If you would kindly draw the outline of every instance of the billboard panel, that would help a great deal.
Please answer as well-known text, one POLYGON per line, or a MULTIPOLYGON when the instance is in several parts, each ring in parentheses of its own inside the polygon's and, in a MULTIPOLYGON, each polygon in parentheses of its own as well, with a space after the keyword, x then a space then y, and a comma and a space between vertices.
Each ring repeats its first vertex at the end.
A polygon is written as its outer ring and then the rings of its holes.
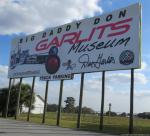
POLYGON ((31 35, 23 37, 19 37, 13 40, 12 45, 10 58, 9 77, 19 77, 59 75, 66 74, 74 73, 91 72, 96 72, 100 71, 128 69, 135 68, 140 68, 141 64, 140 45, 140 32, 141 8, 139 4, 135 4, 112 12, 91 18, 85 19, 67 24, 57 27, 48 29, 44 31, 31 35))

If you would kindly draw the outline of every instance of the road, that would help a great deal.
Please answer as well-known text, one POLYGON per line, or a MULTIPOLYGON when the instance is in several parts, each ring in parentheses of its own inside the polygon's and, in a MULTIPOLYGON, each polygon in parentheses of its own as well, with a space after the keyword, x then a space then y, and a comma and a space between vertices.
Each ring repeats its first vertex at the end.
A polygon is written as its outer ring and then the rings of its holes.
POLYGON ((91 132, 83 131, 79 131, 75 129, 63 128, 55 126, 40 125, 26 122, 18 121, 14 120, 4 119, 0 118, 0 136, 112 136, 110 135, 104 134, 91 132))

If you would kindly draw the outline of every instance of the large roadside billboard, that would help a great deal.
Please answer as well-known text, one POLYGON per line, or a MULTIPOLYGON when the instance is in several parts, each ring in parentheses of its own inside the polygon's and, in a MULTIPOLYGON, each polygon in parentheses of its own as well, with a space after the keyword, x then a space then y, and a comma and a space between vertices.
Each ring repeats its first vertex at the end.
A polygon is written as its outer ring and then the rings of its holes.
POLYGON ((34 34, 26 36, 16 38, 12 41, 12 45, 10 57, 10 63, 8 77, 22 77, 37 76, 62 75, 74 73, 90 72, 94 72, 114 70, 119 70, 135 68, 140 68, 141 64, 140 41, 141 27, 140 23, 141 19, 141 7, 139 4, 135 4, 112 12, 91 18, 85 19, 67 24, 53 28, 50 28, 44 31, 34 34))

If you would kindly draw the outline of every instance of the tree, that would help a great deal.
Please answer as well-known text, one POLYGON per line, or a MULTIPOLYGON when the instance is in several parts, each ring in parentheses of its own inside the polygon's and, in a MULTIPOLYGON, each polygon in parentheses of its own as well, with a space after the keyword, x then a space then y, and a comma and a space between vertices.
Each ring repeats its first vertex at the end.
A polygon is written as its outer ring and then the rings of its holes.
POLYGON ((124 112, 122 113, 118 116, 125 117, 128 115, 124 112))
MULTIPOLYGON (((23 105, 27 107, 29 107, 30 100, 31 94, 31 86, 27 84, 21 84, 21 88, 20 101, 19 100, 20 108, 19 106, 20 112, 22 111, 22 107, 23 105)), ((9 108, 8 113, 8 117, 9 115, 12 116, 15 114, 17 101, 18 90, 19 88, 19 83, 15 84, 17 85, 12 86, 10 94, 9 108)), ((7 95, 6 95, 8 91, 8 88, 2 88, 1 87, 0 92, 3 92, 3 97, 4 95, 5 99, 1 104, 0 102, 0 106, 3 102, 4 103, 1 110, 4 111, 6 104, 6 99, 7 95)), ((32 109, 33 107, 34 109, 33 104, 35 100, 35 95, 33 92, 32 107, 32 109)))
POLYGON ((137 116, 140 118, 146 119, 144 118, 150 119, 150 112, 142 112, 144 113, 139 113, 137 116))
POLYGON ((82 113, 85 114, 93 114, 94 112, 94 110, 90 108, 85 106, 85 107, 82 108, 82 113))
POLYGON ((9 89, 5 88, 2 88, 4 89, 0 89, 0 111, 2 114, 2 116, 4 116, 5 110, 6 100, 7 90, 9 89))
MULTIPOLYGON (((92 114, 96 112, 91 108, 85 106, 83 107, 82 108, 82 113, 85 114, 92 114)), ((79 106, 76 106, 75 111, 75 113, 78 113, 79 110, 79 106)))
POLYGON ((117 113, 108 111, 106 112, 106 116, 110 116, 108 115, 113 116, 117 116, 117 113))
POLYGON ((64 101, 66 104, 64 110, 64 112, 71 113, 75 112, 75 99, 72 97, 66 97, 68 98, 64 101))
POLYGON ((50 112, 56 112, 58 108, 58 105, 54 104, 48 104, 47 107, 47 111, 50 112))

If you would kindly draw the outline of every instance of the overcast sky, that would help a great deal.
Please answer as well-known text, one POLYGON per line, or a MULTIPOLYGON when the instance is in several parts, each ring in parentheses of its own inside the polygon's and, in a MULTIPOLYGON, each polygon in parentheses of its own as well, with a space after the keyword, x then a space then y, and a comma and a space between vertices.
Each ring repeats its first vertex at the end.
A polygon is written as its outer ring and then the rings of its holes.
MULTIPOLYGON (((129 5, 137 2, 140 0, 74 0, 12 0, 0 0, 0 77, 0 87, 8 87, 8 80, 7 76, 8 72, 9 55, 11 44, 11 40, 15 37, 23 34, 27 35, 43 30, 47 28, 53 27, 67 23, 77 20, 91 17, 112 11, 129 5)), ((150 33, 150 29, 149 25, 150 23, 149 10, 150 1, 141 0, 142 6, 142 44, 142 70, 135 70, 134 110, 135 113, 140 112, 150 112, 150 87, 149 83, 150 79, 150 68, 149 70, 150 62, 149 37, 150 33)), ((124 71, 106 72, 106 87, 105 98, 105 111, 109 110, 108 109, 108 104, 111 103, 112 105, 112 110, 116 112, 129 112, 130 85, 130 70, 124 71)), ((87 106, 92 108, 97 111, 101 110, 100 109, 101 97, 101 74, 103 74, 99 72, 97 73, 85 74, 84 91, 83 102, 83 106, 87 106)), ((74 79, 70 81, 65 81, 64 84, 63 101, 69 96, 76 98, 76 105, 78 105, 80 84, 80 75, 75 75, 74 79)), ((60 83, 59 81, 53 81, 49 83, 48 103, 58 103, 60 83)), ((35 87, 35 92, 39 94, 44 97, 45 89, 45 82, 41 82, 37 77, 35 87)), ((32 77, 27 79, 23 79, 23 82, 31 84, 32 82, 32 77)))

